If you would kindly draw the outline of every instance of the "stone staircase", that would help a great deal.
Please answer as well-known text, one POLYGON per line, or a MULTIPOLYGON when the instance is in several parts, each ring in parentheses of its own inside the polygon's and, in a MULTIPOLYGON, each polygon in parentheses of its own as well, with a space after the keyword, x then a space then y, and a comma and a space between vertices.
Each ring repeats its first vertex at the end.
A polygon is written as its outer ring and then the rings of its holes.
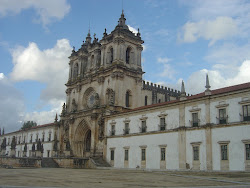
POLYGON ((89 158, 93 160, 92 161, 96 167, 111 167, 110 164, 105 161, 102 156, 97 156, 99 157, 93 157, 89 158))
POLYGON ((42 158, 41 165, 42 168, 59 168, 59 165, 52 159, 54 158, 42 158))

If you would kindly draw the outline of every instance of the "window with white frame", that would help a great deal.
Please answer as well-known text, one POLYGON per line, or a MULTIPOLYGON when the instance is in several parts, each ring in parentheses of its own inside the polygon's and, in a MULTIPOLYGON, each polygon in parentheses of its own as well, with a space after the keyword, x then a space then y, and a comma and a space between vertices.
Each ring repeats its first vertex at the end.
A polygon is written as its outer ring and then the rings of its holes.
POLYGON ((130 150, 126 149, 124 151, 124 160, 127 161, 129 160, 129 151, 130 150))
POLYGON ((250 121, 250 105, 248 104, 249 105, 244 105, 242 106, 243 110, 243 121, 250 121))
POLYGON ((227 119, 226 108, 221 108, 223 109, 219 109, 219 124, 226 124, 227 123, 227 119))
POLYGON ((250 160, 250 144, 245 144, 246 156, 246 160, 250 160))
POLYGON ((221 160, 228 160, 228 144, 223 144, 219 147, 221 147, 221 160))
POLYGON ((165 161, 166 159, 166 149, 167 148, 164 147, 160 148, 161 154, 161 161, 165 161))
POLYGON ((129 127, 129 123, 127 121, 125 124, 124 130, 124 134, 129 134, 129 129, 130 131, 129 127))
POLYGON ((115 125, 111 125, 111 136, 114 136, 115 134, 115 125))
POLYGON ((199 146, 193 146, 193 159, 194 161, 198 161, 199 159, 199 146))
POLYGON ((143 120, 141 123, 141 132, 144 133, 146 132, 147 128, 146 124, 146 120, 143 120))
POLYGON ((192 126, 194 127, 198 127, 199 125, 198 112, 194 112, 196 113, 192 113, 192 126))
POLYGON ((161 130, 166 130, 165 117, 161 117, 160 120, 160 130, 163 131, 161 130))
POLYGON ((111 149, 110 152, 110 160, 113 161, 114 161, 114 154, 115 156, 114 151, 115 153, 114 149, 111 149))
POLYGON ((145 161, 146 159, 146 148, 142 148, 141 151, 141 161, 145 161))

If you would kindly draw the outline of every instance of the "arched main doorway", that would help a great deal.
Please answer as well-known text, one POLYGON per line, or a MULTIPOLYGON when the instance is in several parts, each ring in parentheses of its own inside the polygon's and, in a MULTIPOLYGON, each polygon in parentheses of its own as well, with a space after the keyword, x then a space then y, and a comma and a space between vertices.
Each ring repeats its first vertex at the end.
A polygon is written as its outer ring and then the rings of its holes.
POLYGON ((73 152, 74 156, 79 157, 86 157, 90 155, 91 147, 91 131, 89 127, 86 122, 86 121, 83 120, 78 126, 75 131, 74 137, 74 141, 73 152))

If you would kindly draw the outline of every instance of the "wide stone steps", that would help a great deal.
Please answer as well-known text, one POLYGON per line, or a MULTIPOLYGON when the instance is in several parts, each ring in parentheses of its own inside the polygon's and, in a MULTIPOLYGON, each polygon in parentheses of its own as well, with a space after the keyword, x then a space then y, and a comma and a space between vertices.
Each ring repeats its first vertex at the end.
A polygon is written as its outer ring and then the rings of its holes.
POLYGON ((109 163, 108 163, 101 157, 91 157, 91 158, 96 166, 97 167, 111 167, 109 163))
POLYGON ((52 159, 54 158, 42 158, 41 165, 41 167, 46 168, 59 168, 59 165, 52 159))

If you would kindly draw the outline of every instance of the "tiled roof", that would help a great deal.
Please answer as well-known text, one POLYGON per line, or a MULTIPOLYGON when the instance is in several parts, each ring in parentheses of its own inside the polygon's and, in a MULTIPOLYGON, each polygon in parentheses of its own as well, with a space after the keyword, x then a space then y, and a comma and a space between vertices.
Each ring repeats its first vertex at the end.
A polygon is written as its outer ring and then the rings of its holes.
MULTIPOLYGON (((211 95, 216 95, 231 92, 245 89, 250 88, 250 82, 242 84, 227 87, 213 90, 211 90, 211 95)), ((140 110, 149 108, 153 107, 162 106, 169 104, 171 104, 181 101, 179 100, 174 100, 172 101, 164 102, 150 105, 138 107, 138 108, 131 109, 126 111, 125 113, 128 112, 140 110)), ((205 92, 203 92, 195 95, 187 96, 187 100, 184 101, 195 99, 197 99, 205 96, 205 92)))
POLYGON ((41 128, 55 125, 55 123, 48 123, 50 124, 37 125, 39 126, 32 127, 24 130, 20 130, 8 133, 4 134, 5 135, 17 133, 24 131, 28 131, 28 130, 41 128))

